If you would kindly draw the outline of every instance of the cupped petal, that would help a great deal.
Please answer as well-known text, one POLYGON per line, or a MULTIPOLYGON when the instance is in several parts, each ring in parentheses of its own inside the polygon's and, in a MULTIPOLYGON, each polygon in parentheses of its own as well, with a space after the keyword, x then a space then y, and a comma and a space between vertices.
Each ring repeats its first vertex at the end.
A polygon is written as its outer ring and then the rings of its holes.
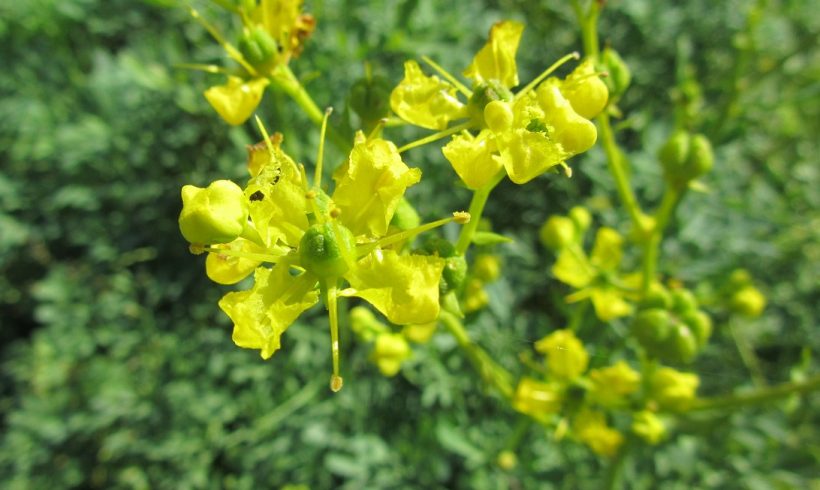
POLYGON ((622 257, 623 238, 616 230, 606 227, 601 227, 597 232, 590 258, 592 265, 602 270, 608 271, 617 269, 621 261, 622 257))
MULTIPOLYGON (((256 167, 256 176, 251 179, 246 187, 245 192, 249 202, 251 218, 256 228, 267 244, 274 245, 279 241, 296 248, 309 225, 307 217, 308 205, 301 174, 292 160, 276 146, 268 164, 256 167)), ((267 155, 271 155, 266 147, 263 151, 267 155)), ((257 155, 252 158, 263 159, 257 155)))
POLYGON ((430 129, 445 129, 451 120, 465 117, 465 105, 456 97, 456 88, 435 76, 426 76, 422 71, 417 62, 411 60, 404 63, 405 77, 393 91, 390 98, 391 109, 401 118, 415 125, 430 129))
POLYGON ((251 290, 226 294, 219 302, 220 308, 230 317, 234 324, 232 339, 236 345, 240 347, 260 350, 260 354, 263 359, 269 359, 280 346, 280 337, 291 324, 297 319, 300 314, 318 302, 318 292, 315 287, 317 282, 315 277, 306 273, 296 276, 291 276, 287 265, 278 264, 271 269, 261 267, 257 268, 254 275, 254 285, 251 290))
POLYGON ((470 65, 464 72, 464 76, 479 84, 491 80, 497 80, 509 89, 519 84, 515 57, 524 27, 521 23, 513 21, 502 21, 492 26, 487 42, 476 55, 470 65))
POLYGON ((456 135, 441 150, 463 182, 471 189, 479 189, 490 182, 502 166, 496 151, 495 139, 490 131, 483 131, 476 137, 467 132, 456 135))
POLYGON ((393 323, 398 325, 417 324, 431 322, 437 318, 439 313, 439 283, 445 260, 433 256, 411 255, 399 255, 393 250, 376 250, 359 261, 354 269, 345 276, 355 291, 350 294, 367 300, 393 323))
POLYGON ((590 268, 589 264, 582 252, 571 248, 566 248, 560 252, 556 263, 552 266, 552 271, 555 277, 566 284, 578 289, 588 286, 594 278, 594 273, 590 268))
POLYGON ((385 235, 394 213, 407 187, 419 182, 422 172, 416 168, 409 168, 402 160, 395 145, 391 142, 378 138, 367 140, 359 139, 352 150, 344 172, 336 178, 336 188, 331 199, 341 213, 339 220, 356 236, 367 234, 378 237, 385 235))
POLYGON ((269 82, 268 78, 258 78, 246 81, 238 77, 230 76, 226 84, 211 87, 204 92, 204 96, 220 116, 231 125, 240 125, 248 119, 256 109, 260 102, 265 89, 269 82))
POLYGON ((609 287, 592 288, 590 297, 597 317, 604 322, 628 315, 632 312, 632 306, 625 300, 620 292, 613 288, 609 287))
POLYGON ((565 160, 567 155, 561 146, 546 132, 519 128, 505 133, 498 141, 500 159, 504 166, 510 179, 517 184, 524 184, 565 160))
MULTIPOLYGON (((207 276, 216 283, 227 285, 237 283, 252 273, 261 263, 261 261, 214 252, 209 252, 205 263, 207 276)), ((212 248, 217 249, 226 249, 232 251, 241 252, 256 253, 265 252, 259 246, 250 241, 243 238, 240 238, 227 244, 221 244, 213 245, 212 248)))

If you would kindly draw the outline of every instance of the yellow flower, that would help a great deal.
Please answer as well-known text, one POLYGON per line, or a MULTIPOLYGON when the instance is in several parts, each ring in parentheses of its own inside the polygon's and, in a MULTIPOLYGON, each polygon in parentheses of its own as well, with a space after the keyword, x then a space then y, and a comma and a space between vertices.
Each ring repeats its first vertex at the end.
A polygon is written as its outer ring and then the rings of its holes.
POLYGON ((617 278, 616 273, 621 261, 623 239, 614 229, 603 227, 598 230, 592 252, 589 258, 579 247, 569 246, 562 249, 552 269, 555 278, 579 290, 565 298, 569 302, 575 302, 587 299, 591 300, 598 318, 603 321, 607 321, 630 314, 633 308, 625 299, 624 286, 630 281, 626 278, 617 278))
POLYGON ((696 397, 696 391, 699 385, 699 378, 696 374, 684 373, 668 367, 661 367, 654 372, 651 381, 651 388, 652 398, 657 401, 661 408, 672 410, 686 409, 696 397))
POLYGON ((239 125, 245 122, 255 111, 261 101, 265 89, 269 83, 268 78, 257 78, 249 80, 244 80, 238 77, 230 76, 224 85, 212 86, 203 93, 205 97, 222 119, 232 125, 239 125))
POLYGON ((546 420, 549 415, 557 413, 561 407, 563 396, 559 388, 555 385, 538 381, 531 378, 524 377, 520 380, 515 392, 512 403, 514 409, 539 420, 546 420))
MULTIPOLYGON (((218 218, 224 214, 230 218, 227 223, 234 241, 208 248, 206 267, 209 277, 220 283, 235 283, 254 271, 254 286, 248 291, 227 293, 218 304, 234 322, 233 339, 238 346, 260 350, 261 357, 267 359, 279 348, 281 336, 302 312, 318 302, 320 288, 330 311, 334 361, 334 386, 339 389, 336 297, 356 296, 367 300, 391 322, 400 325, 431 323, 437 319, 439 311, 439 287, 444 261, 436 256, 401 255, 390 246, 422 231, 449 222, 453 218, 386 236, 388 225, 407 187, 419 181, 421 171, 406 167, 393 143, 378 139, 367 140, 360 134, 347 162, 335 175, 336 184, 333 196, 327 196, 317 184, 311 188, 307 184, 304 173, 280 148, 281 138, 268 140, 269 146, 253 146, 249 153, 249 170, 252 176, 244 191, 231 187, 230 203, 241 212, 210 213, 218 218), (254 242, 234 236, 243 218, 256 233, 254 242), (274 262, 273 269, 259 265, 264 262, 274 262), (344 280, 350 287, 342 288, 344 280)), ((379 365, 389 375, 400 362, 398 355, 390 355, 379 365)), ((189 228, 188 221, 181 218, 181 228, 189 228)))
POLYGON ((376 364, 383 375, 389 377, 395 376, 399 372, 402 362, 411 356, 411 350, 406 340, 401 334, 387 333, 382 333, 376 339, 374 349, 371 355, 371 360, 376 364))
POLYGON ((591 449, 595 453, 601 456, 612 457, 616 455, 624 441, 623 435, 618 431, 607 426, 604 413, 588 410, 582 410, 575 418, 573 422, 573 431, 577 438, 591 449))
POLYGON ((666 430, 662 420, 653 412, 645 410, 633 414, 633 422, 631 428, 633 432, 650 445, 656 445, 666 436, 666 430))
POLYGON ((229 180, 218 180, 213 182, 206 188, 201 188, 191 185, 183 186, 181 194, 183 205, 179 218, 179 225, 182 235, 192 244, 205 244, 228 243, 238 238, 248 226, 249 207, 239 186, 229 180))
POLYGON ((589 359, 588 354, 580 341, 571 330, 557 330, 535 343, 535 350, 547 356, 547 365, 551 374, 564 380, 572 380, 576 378, 586 370, 589 359))
POLYGON ((583 64, 563 82, 553 78, 539 85, 542 80, 570 56, 554 65, 529 85, 514 95, 509 91, 519 83, 515 58, 524 26, 514 21, 502 21, 492 27, 488 41, 479 51, 463 74, 473 82, 472 92, 431 61, 427 60, 446 80, 424 74, 415 61, 405 62, 405 77, 391 94, 391 107, 398 116, 417 126, 439 130, 441 138, 460 130, 444 148, 443 153, 465 184, 472 189, 481 188, 493 181, 501 167, 514 183, 523 184, 573 156, 588 150, 595 142, 597 134, 594 124, 578 114, 573 103, 587 113, 598 106, 601 95, 600 86, 604 87, 604 103, 606 99, 606 88, 594 72, 589 74, 590 63, 583 64), (469 116, 470 120, 453 128, 445 129, 451 121, 469 116), (458 100, 457 91, 469 99, 466 105, 458 100), (480 130, 476 136, 469 130, 480 130))
POLYGON ((594 400, 602 406, 611 407, 622 406, 627 402, 626 397, 639 389, 640 383, 640 374, 634 370, 624 361, 620 361, 611 366, 603 368, 591 370, 589 374, 590 381, 592 382, 591 395, 594 400))

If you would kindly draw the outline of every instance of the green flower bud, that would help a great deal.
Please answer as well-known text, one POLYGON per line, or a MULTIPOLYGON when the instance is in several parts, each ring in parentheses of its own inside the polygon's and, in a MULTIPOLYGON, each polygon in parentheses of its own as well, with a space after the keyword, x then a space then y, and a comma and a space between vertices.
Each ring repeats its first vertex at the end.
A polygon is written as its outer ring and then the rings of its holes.
POLYGON ((491 101, 500 101, 511 102, 513 99, 513 94, 509 89, 496 80, 490 80, 486 83, 481 84, 473 88, 473 93, 468 103, 468 110, 471 117, 475 121, 482 127, 487 126, 484 117, 485 108, 491 101))
POLYGON ((242 36, 238 43, 238 48, 242 55, 253 67, 264 70, 274 61, 278 51, 276 42, 265 29, 260 26, 256 26, 242 36))
POLYGON ((592 218, 591 214, 585 207, 579 206, 575 206, 569 210, 568 217, 574 222, 578 237, 582 236, 588 229, 591 224, 592 218))
POLYGON ((637 314, 632 324, 632 332, 641 344, 646 349, 651 353, 656 353, 664 342, 669 338, 672 328, 672 318, 669 312, 664 309, 656 308, 644 310, 637 314))
POLYGON ((494 100, 489 102, 484 108, 484 119, 488 128, 494 132, 502 132, 506 131, 512 126, 514 118, 513 112, 510 104, 506 102, 498 100, 494 100))
POLYGON ((402 231, 412 229, 417 227, 422 223, 419 216, 415 209, 406 198, 402 197, 399 201, 398 205, 391 220, 390 225, 395 227, 402 231))
POLYGON ((455 255, 445 259, 445 265, 442 274, 440 284, 440 294, 443 295, 450 291, 458 291, 463 285, 467 275, 467 263, 463 256, 455 255))
POLYGON ((497 279, 500 274, 500 264, 497 256, 489 254, 480 254, 475 257, 473 265, 473 275, 475 277, 483 282, 491 282, 497 279))
POLYGON ((736 290, 748 285, 752 284, 752 276, 747 270, 743 269, 736 269, 730 274, 729 279, 729 283, 732 288, 736 290))
POLYGON ((736 312, 748 317, 757 317, 761 315, 766 305, 766 298, 758 289, 750 285, 737 290, 731 297, 731 308, 736 312))
POLYGON ((553 251, 559 251, 571 244, 576 240, 576 226, 571 218, 558 215, 553 215, 544 223, 540 230, 539 235, 542 243, 553 251))
POLYGON ((517 466, 517 457, 514 452, 508 450, 504 450, 497 455, 496 463, 502 470, 509 471, 513 469, 517 466))
POLYGON ((434 236, 430 236, 425 241, 421 249, 421 252, 428 255, 437 255, 443 258, 448 258, 455 255, 455 246, 448 240, 434 236))
POLYGON ((205 188, 199 188, 192 185, 184 185, 181 192, 183 207, 179 217, 179 225, 182 235, 191 243, 207 245, 221 243, 228 243, 239 237, 248 225, 249 206, 241 188, 233 182, 226 180, 217 180, 205 188))
POLYGON ((372 76, 358 79, 351 88, 348 100, 350 106, 356 113, 362 121, 365 132, 368 132, 379 120, 388 116, 390 109, 390 98, 392 87, 389 81, 385 77, 379 76, 372 76))
POLYGON ((668 141, 660 148, 659 158, 663 167, 665 178, 672 184, 680 187, 684 186, 690 181, 707 172, 713 167, 714 159, 711 144, 705 136, 700 134, 692 135, 682 130, 672 135, 668 141))
POLYGON ((306 231, 300 242, 299 249, 302 268, 322 278, 338 278, 347 272, 356 261, 355 240, 352 234, 347 228, 336 222, 331 221, 321 224, 315 224, 306 231))
POLYGON ((671 308, 673 303, 672 298, 668 291, 660 283, 653 283, 648 291, 640 303, 641 308, 645 309, 656 308, 667 310, 671 308))
POLYGON ((686 312, 681 318, 681 319, 689 328, 696 339, 699 347, 704 346, 710 337, 713 329, 711 318, 704 312, 700 310, 686 312))
POLYGON ((607 77, 603 79, 609 90, 611 99, 616 100, 621 97, 631 83, 631 73, 628 66, 616 51, 608 47, 603 50, 601 57, 601 61, 604 70, 608 73, 607 77))
POLYGON ((687 289, 678 289, 671 292, 672 305, 672 310, 681 315, 688 312, 697 310, 698 306, 697 300, 692 292, 687 289))
POLYGON ((673 360, 687 362, 691 360, 696 354, 698 346, 698 342, 688 327, 682 324, 678 324, 673 328, 671 333, 672 345, 668 345, 665 354, 673 360))

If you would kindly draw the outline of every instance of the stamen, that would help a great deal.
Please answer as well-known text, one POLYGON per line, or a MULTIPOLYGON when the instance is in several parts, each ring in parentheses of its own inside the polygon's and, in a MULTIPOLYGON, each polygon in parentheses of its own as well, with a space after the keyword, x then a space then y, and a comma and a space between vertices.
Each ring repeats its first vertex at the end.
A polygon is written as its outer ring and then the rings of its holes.
POLYGON ((388 118, 381 118, 376 123, 371 131, 366 138, 367 142, 378 137, 388 121, 388 118))
POLYGON ((319 188, 321 188, 324 148, 326 136, 328 119, 333 110, 332 107, 328 107, 325 111, 321 126, 319 146, 314 178, 314 185, 319 188))
POLYGON ((344 381, 340 375, 339 360, 339 339, 338 316, 337 299, 338 293, 336 285, 337 278, 326 280, 325 286, 327 295, 330 324, 331 344, 332 366, 332 375, 330 381, 330 390, 337 393, 342 387, 344 381))
POLYGON ((398 153, 402 153, 408 150, 440 139, 470 128, 474 125, 473 121, 468 121, 443 130, 407 144, 398 149, 398 153))
POLYGON ((383 248, 393 244, 398 243, 411 238, 417 235, 444 225, 454 221, 460 224, 463 224, 469 221, 469 213, 463 212, 457 212, 451 217, 445 218, 432 222, 424 224, 412 229, 403 231, 386 236, 377 241, 363 244, 357 246, 357 258, 367 255, 378 248, 383 248), (466 222, 464 220, 465 216, 466 214, 466 222))
POLYGON ((453 85, 462 93, 469 99, 473 95, 472 91, 466 88, 461 82, 448 72, 445 70, 430 58, 426 56, 422 56, 422 60, 453 85))
POLYGON ((562 166, 566 176, 569 178, 571 178, 573 174, 572 168, 568 166, 565 162, 561 162, 558 164, 562 166))
POLYGON ((522 97, 532 90, 547 77, 564 64, 572 59, 580 59, 580 54, 577 52, 573 52, 563 57, 549 67, 537 77, 516 94, 514 98, 516 100, 522 97))
POLYGON ((172 65, 176 68, 181 69, 186 69, 199 71, 203 71, 209 73, 219 73, 226 74, 230 73, 229 70, 219 66, 210 64, 183 63, 182 63, 172 65))
POLYGON ((255 77, 258 75, 254 68, 246 61, 241 53, 234 46, 227 42, 216 28, 202 17, 200 13, 193 6, 188 5, 190 14, 196 21, 200 23, 223 48, 229 56, 237 62, 250 74, 255 77))

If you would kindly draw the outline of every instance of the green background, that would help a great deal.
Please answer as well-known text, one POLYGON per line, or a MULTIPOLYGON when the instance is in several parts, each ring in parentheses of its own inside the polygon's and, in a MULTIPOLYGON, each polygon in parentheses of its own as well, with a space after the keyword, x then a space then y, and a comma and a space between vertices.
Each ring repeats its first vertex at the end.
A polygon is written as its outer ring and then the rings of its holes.
MULTIPOLYGON (((0 474, 0 487, 11 489, 69 488, 280 488, 291 484, 317 488, 599 488, 606 463, 575 442, 556 442, 542 429, 530 429, 517 448, 519 466, 507 472, 495 464, 519 417, 485 388, 446 332, 419 348, 397 377, 384 379, 367 359, 369 349, 343 330, 345 389, 333 396, 326 387, 330 364, 326 316, 317 306, 288 330, 281 350, 269 361, 231 344, 229 322, 215 304, 226 289, 207 280, 200 257, 191 256, 176 226, 182 184, 204 185, 217 178, 245 179, 244 145, 258 138, 250 125, 230 129, 212 111, 200 93, 220 77, 174 68, 184 62, 226 62, 220 48, 175 1, 75 0, 0 1, 0 474)), ((674 99, 702 94, 696 126, 711 138, 716 150, 716 169, 703 180, 711 192, 688 196, 664 245, 661 271, 704 293, 720 288, 733 268, 747 267, 770 302, 764 316, 735 325, 754 346, 768 381, 775 384, 816 371, 820 259, 820 167, 817 163, 820 110, 819 14, 812 1, 692 1, 610 0, 601 15, 601 38, 619 51, 633 70, 633 83, 620 105, 628 117, 618 135, 632 162, 632 179, 642 203, 657 203, 663 188, 655 153, 673 128, 674 99), (701 85, 675 88, 684 66, 701 85)), ((369 60, 375 72, 397 84, 404 59, 427 54, 455 74, 467 65, 493 23, 508 17, 528 23, 518 58, 523 82, 580 44, 570 6, 558 1, 438 2, 426 0, 356 2, 307 2, 319 25, 294 69, 320 106, 335 106, 334 123, 357 125, 346 107, 346 94, 369 60)), ((494 192, 486 213, 498 231, 516 239, 500 249, 505 278, 490 286, 491 307, 470 320, 470 334, 503 364, 520 374, 518 354, 564 322, 566 288, 548 272, 554 257, 537 243, 537 229, 547 216, 583 203, 594 212, 595 222, 628 230, 599 148, 573 160, 574 178, 542 177, 522 188, 506 182, 494 192)), ((680 418, 669 441, 635 450, 623 470, 627 488, 816 488, 820 454, 817 395, 766 406, 680 418)), ((425 219, 468 206, 469 192, 455 186, 455 175, 434 146, 408 153, 407 162, 424 170, 424 181, 408 194, 425 219)), ((718 308, 715 338, 691 369, 701 374, 701 395, 723 394, 752 384, 718 308)), ((319 132, 283 94, 267 93, 259 111, 269 128, 285 133, 285 150, 305 163, 313 163, 319 132)), ((592 322, 581 331, 595 368, 626 355, 617 342, 622 323, 609 328, 592 322)), ((390 133, 400 142, 423 134, 401 129, 390 133)), ((210 19, 220 19, 219 10, 198 2, 210 19)), ((226 18, 216 22, 227 32, 237 32, 226 18)), ((330 149, 329 162, 342 158, 330 149)))

